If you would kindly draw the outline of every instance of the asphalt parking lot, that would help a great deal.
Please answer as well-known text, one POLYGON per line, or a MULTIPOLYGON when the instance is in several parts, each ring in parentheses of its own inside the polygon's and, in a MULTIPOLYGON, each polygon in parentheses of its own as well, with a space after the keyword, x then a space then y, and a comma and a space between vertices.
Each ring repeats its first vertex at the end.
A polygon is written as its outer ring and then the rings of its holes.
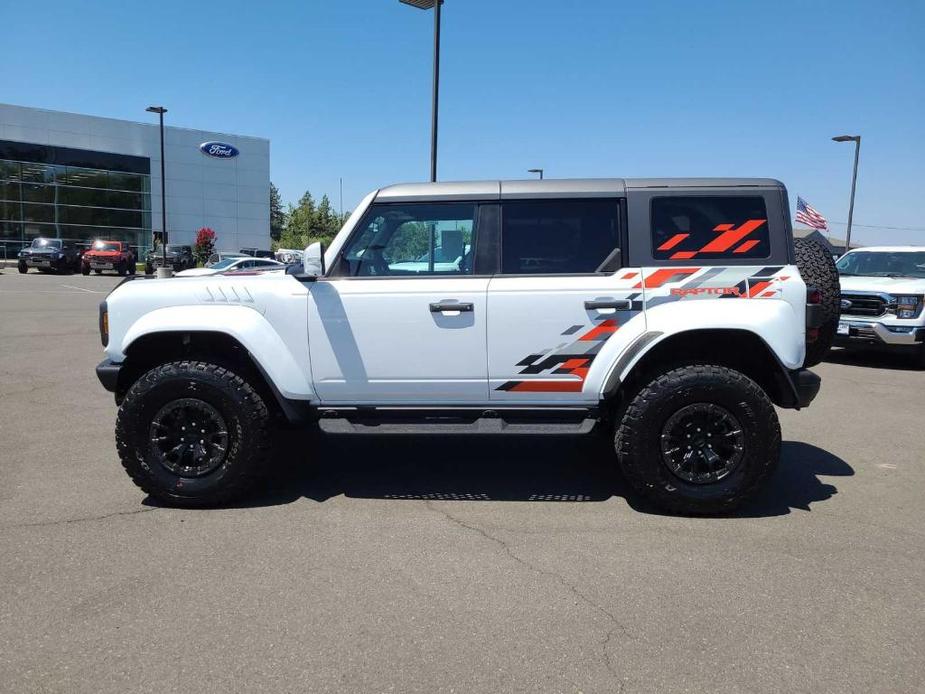
POLYGON ((97 306, 117 277, 20 275, 8 268, 0 274, 0 688, 9 692, 261 691, 545 691, 566 692, 921 691, 925 675, 925 373, 888 358, 839 354, 816 369, 823 377, 822 394, 808 411, 781 411, 784 445, 782 465, 765 494, 733 518, 695 519, 659 515, 639 505, 612 468, 606 440, 317 439, 294 442, 271 485, 241 507, 200 512, 149 505, 120 468, 113 442, 114 404, 92 371, 102 356, 97 329, 97 306))

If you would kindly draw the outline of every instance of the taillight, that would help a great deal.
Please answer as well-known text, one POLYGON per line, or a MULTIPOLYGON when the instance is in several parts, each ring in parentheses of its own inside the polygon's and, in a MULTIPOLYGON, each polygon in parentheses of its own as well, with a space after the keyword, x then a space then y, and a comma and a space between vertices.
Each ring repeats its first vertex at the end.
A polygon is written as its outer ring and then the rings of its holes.
POLYGON ((807 300, 806 300, 808 304, 822 304, 822 292, 814 287, 807 287, 807 300))

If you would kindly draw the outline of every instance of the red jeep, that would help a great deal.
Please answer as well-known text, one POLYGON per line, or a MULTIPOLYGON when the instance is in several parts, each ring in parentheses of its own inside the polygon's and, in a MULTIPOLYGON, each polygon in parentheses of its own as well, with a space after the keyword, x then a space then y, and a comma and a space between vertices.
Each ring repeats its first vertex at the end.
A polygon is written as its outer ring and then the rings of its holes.
POLYGON ((121 276, 127 274, 134 275, 136 271, 136 262, 134 254, 128 243, 118 241, 96 240, 88 251, 83 254, 81 265, 81 271, 83 275, 88 275, 92 269, 96 274, 101 274, 103 270, 113 270, 121 276))

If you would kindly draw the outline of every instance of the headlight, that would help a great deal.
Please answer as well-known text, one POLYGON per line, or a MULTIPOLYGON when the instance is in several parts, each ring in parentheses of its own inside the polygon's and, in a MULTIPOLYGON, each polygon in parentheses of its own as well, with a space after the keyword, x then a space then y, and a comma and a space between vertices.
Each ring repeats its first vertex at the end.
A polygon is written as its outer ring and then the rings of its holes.
POLYGON ((895 305, 895 312, 898 318, 903 319, 912 319, 918 317, 922 310, 922 296, 918 295, 898 295, 892 297, 895 305))

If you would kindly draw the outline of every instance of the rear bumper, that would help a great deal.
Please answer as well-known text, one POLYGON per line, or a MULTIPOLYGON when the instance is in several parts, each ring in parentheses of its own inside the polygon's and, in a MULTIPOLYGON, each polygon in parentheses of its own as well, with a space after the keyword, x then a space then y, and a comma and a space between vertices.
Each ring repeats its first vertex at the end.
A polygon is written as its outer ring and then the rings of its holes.
POLYGON ((96 373, 98 378, 103 386, 107 391, 115 393, 117 390, 120 372, 123 364, 115 363, 109 360, 105 360, 96 366, 96 373))
POLYGON ((795 408, 798 409, 809 406, 819 392, 821 385, 821 378, 816 374, 808 369, 796 369, 788 372, 789 381, 793 389, 796 402, 795 408))

